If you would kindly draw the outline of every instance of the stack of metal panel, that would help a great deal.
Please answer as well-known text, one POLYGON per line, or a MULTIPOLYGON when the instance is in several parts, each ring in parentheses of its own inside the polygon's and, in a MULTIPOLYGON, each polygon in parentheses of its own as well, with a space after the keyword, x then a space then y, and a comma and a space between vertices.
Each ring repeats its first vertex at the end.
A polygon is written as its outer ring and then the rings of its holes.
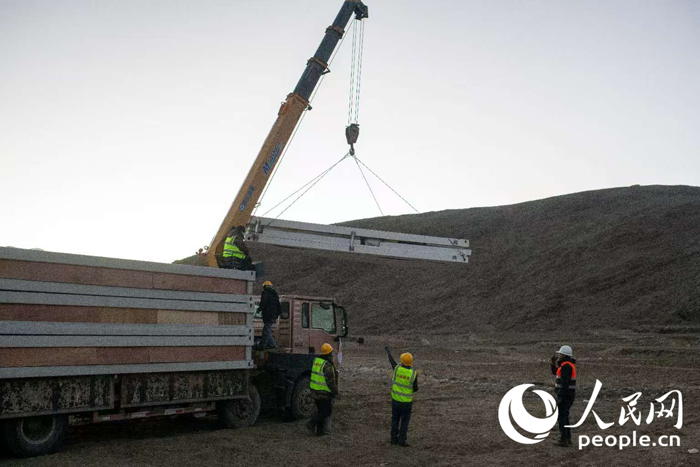
POLYGON ((0 378, 13 378, 236 369, 253 367, 252 358, 254 297, 250 295, 255 275, 249 272, 75 255, 11 248, 0 248, 0 378))

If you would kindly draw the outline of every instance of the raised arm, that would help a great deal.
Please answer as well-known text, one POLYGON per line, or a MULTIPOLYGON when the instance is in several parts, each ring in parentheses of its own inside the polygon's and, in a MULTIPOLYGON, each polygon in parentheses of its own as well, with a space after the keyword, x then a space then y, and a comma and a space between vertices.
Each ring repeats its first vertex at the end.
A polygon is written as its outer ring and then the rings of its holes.
POLYGON ((387 353, 389 361, 391 365, 392 369, 396 369, 395 368, 397 364, 392 355, 391 354, 390 348, 389 346, 385 346, 384 349, 387 353))

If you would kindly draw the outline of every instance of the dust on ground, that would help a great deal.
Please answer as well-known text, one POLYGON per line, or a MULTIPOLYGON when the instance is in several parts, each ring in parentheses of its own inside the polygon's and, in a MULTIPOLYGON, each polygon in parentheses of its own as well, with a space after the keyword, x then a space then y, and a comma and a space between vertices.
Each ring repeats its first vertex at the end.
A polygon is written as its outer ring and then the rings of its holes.
MULTIPOLYGON (((310 437, 302 421, 285 422, 273 414, 264 415, 254 427, 237 430, 219 429, 215 419, 182 418, 72 427, 66 445, 57 454, 31 459, 14 459, 0 454, 0 462, 7 466, 171 466, 175 465, 306 466, 358 466, 573 465, 660 466, 699 465, 700 455, 688 451, 700 448, 700 334, 691 330, 644 332, 589 332, 583 337, 532 334, 439 336, 405 339, 365 336, 365 344, 349 343, 344 346, 344 360, 341 371, 341 399, 335 404, 332 436, 310 437), (593 409, 604 422, 615 422, 611 428, 601 431, 591 413, 581 428, 574 430, 574 448, 555 447, 556 427, 542 444, 522 445, 507 438, 498 424, 497 411, 502 397, 510 388, 527 382, 551 391, 553 381, 547 360, 562 343, 571 344, 576 354, 579 390, 572 412, 572 420, 579 421, 597 379, 604 384, 593 409), (412 351, 421 378, 409 431, 410 448, 402 448, 388 444, 390 424, 389 366, 383 347, 388 343, 395 353, 412 351), (633 431, 656 439, 662 435, 679 435, 680 447, 592 447, 577 449, 578 435, 632 435, 633 431), (677 409, 672 418, 655 418, 648 426, 645 421, 650 402, 672 389, 683 391, 683 427, 676 430, 677 409), (629 420, 623 427, 618 422, 621 407, 627 405, 620 399, 641 391, 638 407, 644 415, 639 427, 629 420)), ((544 409, 535 395, 525 403, 532 414, 542 418, 544 409)))

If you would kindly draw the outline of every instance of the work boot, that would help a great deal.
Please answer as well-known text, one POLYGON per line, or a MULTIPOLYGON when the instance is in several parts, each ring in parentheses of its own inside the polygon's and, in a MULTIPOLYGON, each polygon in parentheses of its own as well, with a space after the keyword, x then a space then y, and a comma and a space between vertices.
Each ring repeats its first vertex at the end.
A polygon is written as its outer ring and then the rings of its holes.
POLYGON ((565 447, 569 447, 570 445, 567 441, 566 439, 561 438, 559 439, 554 441, 554 443, 556 446, 565 447))
POLYGON ((394 438, 393 438, 390 440, 390 444, 395 445, 399 444, 398 443, 398 439, 394 438))
POLYGON ((572 444, 572 439, 570 438, 569 437, 566 441, 568 446, 572 446, 573 442, 572 444))
POLYGON ((307 429, 309 430, 310 434, 315 435, 316 433, 316 427, 314 422, 312 421, 314 420, 309 420, 306 424, 307 429))
POLYGON ((401 441, 398 441, 398 445, 402 447, 410 447, 410 445, 407 441, 403 440, 399 440, 401 441))

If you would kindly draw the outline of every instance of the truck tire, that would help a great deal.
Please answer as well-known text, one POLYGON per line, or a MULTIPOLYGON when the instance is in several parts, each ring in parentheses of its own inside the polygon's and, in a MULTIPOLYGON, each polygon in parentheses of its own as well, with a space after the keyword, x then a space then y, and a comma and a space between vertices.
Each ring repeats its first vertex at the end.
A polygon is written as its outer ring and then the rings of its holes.
POLYGON ((294 387, 292 395, 291 414, 295 420, 308 419, 315 413, 316 407, 310 387, 310 376, 304 376, 298 380, 294 387))
POLYGON ((255 385, 249 383, 249 399, 237 399, 219 402, 217 407, 219 419, 222 425, 227 428, 240 428, 248 426, 253 426, 256 422, 261 410, 261 400, 259 392, 255 385))
POLYGON ((2 428, 4 443, 12 454, 18 457, 32 457, 51 453, 57 450, 63 443, 67 424, 67 417, 60 415, 55 416, 29 417, 10 420, 4 423, 2 428))

